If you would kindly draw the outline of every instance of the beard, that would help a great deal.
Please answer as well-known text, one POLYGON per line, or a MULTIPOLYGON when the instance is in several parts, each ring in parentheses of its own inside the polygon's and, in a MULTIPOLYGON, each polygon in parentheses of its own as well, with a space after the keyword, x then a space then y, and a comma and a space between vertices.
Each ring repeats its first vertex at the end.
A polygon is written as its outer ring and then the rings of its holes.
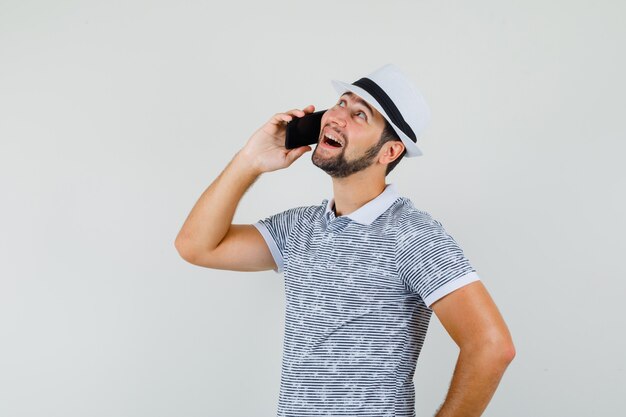
POLYGON ((337 178, 344 178, 367 168, 373 164, 383 144, 380 141, 366 150, 360 157, 349 161, 345 158, 345 151, 347 144, 338 152, 334 153, 328 152, 328 156, 323 156, 318 144, 315 150, 312 154, 311 159, 314 165, 320 168, 332 177, 337 178))

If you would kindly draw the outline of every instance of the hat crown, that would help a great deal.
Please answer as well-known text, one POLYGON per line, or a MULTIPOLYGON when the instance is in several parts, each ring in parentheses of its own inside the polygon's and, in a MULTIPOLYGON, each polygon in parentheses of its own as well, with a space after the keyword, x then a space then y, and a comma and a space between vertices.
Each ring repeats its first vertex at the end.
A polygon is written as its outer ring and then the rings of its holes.
POLYGON ((422 132, 429 123, 431 115, 430 109, 420 92, 411 81, 399 68, 392 64, 388 64, 370 73, 367 77, 381 87, 394 103, 402 115, 404 119, 411 127, 418 139, 422 132))

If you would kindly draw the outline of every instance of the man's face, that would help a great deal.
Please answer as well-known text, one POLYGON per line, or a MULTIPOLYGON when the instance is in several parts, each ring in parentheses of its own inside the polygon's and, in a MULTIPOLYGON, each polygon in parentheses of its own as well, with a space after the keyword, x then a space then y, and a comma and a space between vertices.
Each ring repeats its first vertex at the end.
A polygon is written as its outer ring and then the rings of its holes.
POLYGON ((321 130, 317 145, 311 157, 313 163, 333 177, 346 177, 369 167, 374 163, 381 148, 379 141, 385 125, 384 117, 376 110, 358 96, 348 91, 340 97, 336 104, 325 112, 321 120, 321 130), (331 146, 336 144, 329 138, 339 142, 341 146, 331 146))

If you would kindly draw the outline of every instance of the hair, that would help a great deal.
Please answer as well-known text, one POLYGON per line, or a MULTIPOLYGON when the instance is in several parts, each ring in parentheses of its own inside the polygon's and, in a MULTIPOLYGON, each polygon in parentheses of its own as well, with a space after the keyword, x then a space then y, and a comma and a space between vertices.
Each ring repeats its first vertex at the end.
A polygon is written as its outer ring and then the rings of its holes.
MULTIPOLYGON (((386 143, 390 141, 401 141, 401 140, 395 131, 390 123, 385 119, 385 126, 382 133, 378 143, 378 150, 386 143)), ((399 157, 393 161, 388 164, 386 169, 385 176, 387 176, 403 158, 406 153, 406 147, 405 147, 399 157)))

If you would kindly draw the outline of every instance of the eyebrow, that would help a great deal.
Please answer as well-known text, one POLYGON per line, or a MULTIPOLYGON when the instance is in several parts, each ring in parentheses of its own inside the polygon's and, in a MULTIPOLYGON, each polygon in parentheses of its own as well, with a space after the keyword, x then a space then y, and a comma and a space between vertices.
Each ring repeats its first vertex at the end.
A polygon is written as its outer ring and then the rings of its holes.
POLYGON ((365 101, 361 98, 355 94, 349 91, 342 94, 342 98, 343 96, 347 96, 349 97, 353 100, 367 108, 369 111, 371 116, 373 117, 374 113, 374 112, 371 106, 365 101))

